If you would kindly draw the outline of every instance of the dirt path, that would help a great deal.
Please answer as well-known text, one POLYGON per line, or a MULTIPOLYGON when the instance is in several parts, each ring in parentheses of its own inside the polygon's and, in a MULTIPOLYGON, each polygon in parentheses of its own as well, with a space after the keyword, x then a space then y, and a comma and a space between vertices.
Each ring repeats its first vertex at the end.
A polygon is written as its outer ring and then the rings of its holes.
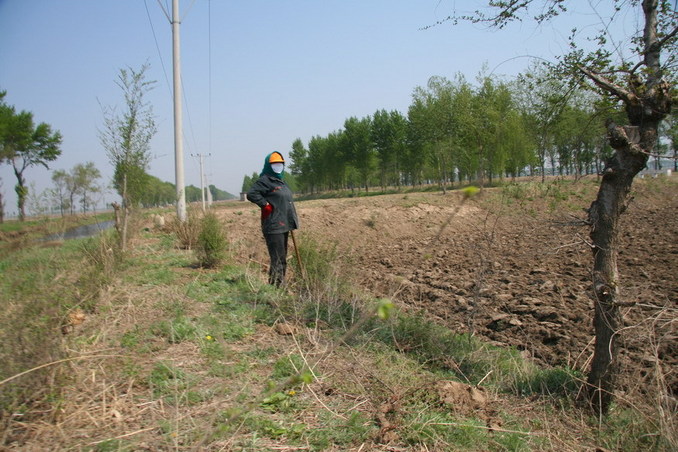
MULTIPOLYGON (((498 344, 514 346, 538 362, 587 370, 593 344, 592 305, 589 292, 591 258, 587 227, 579 222, 596 192, 595 180, 557 186, 557 192, 541 189, 518 196, 503 190, 488 191, 464 204, 460 193, 420 193, 297 202, 302 227, 297 239, 309 236, 337 244, 355 282, 375 295, 390 297, 405 308, 415 310, 458 332, 472 332, 498 344)), ((661 363, 673 394, 678 394, 676 309, 678 305, 678 218, 678 184, 670 183, 658 188, 653 181, 636 183, 637 192, 621 227, 619 267, 622 283, 622 300, 626 303, 623 360, 627 385, 642 385, 644 378, 655 378, 654 370, 661 363)), ((258 224, 258 209, 247 202, 229 204, 218 212, 227 225, 231 240, 240 245, 241 258, 265 263, 267 259, 258 224)))

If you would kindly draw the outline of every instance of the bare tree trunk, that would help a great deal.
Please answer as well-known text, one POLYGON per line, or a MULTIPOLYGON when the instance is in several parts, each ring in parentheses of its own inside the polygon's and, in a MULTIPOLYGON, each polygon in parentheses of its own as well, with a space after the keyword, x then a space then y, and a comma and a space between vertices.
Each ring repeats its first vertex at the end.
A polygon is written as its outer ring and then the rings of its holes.
POLYGON ((645 68, 642 72, 644 81, 639 74, 632 71, 628 79, 628 88, 624 88, 598 74, 581 67, 580 71, 597 85, 623 102, 630 125, 622 127, 608 121, 608 139, 615 152, 606 165, 597 198, 589 208, 589 217, 594 256, 593 283, 595 309, 594 324, 596 339, 594 354, 588 378, 588 400, 596 413, 606 414, 614 397, 615 381, 619 370, 616 358, 618 353, 616 345, 622 320, 619 303, 619 280, 617 268, 617 249, 620 217, 627 207, 633 179, 647 164, 649 156, 657 143, 659 123, 672 111, 672 90, 668 81, 664 78, 659 60, 662 45, 668 41, 658 39, 657 30, 658 0, 642 0, 642 6, 644 15, 643 56, 645 68))
POLYGON ((120 237, 120 247, 122 252, 125 252, 127 247, 127 243, 128 221, 130 213, 129 201, 127 193, 127 176, 125 173, 123 183, 123 200, 122 221, 122 225, 120 237))
POLYGON ((614 397, 615 381, 619 370, 616 362, 618 333, 622 320, 619 301, 619 278, 617 266, 618 238, 620 218, 628 206, 633 179, 646 165, 650 154, 657 141, 659 122, 670 108, 670 98, 668 84, 656 90, 653 97, 626 105, 630 122, 642 126, 618 126, 611 122, 608 123, 608 135, 611 145, 616 151, 606 164, 598 194, 588 211, 594 255, 593 276, 593 287, 595 308, 594 325, 596 340, 594 354, 588 378, 588 400, 593 410, 600 414, 606 414, 614 397), (648 110, 655 114, 648 115, 648 110))
POLYGON ((604 171, 597 198, 588 210, 594 257, 593 276, 595 347, 594 354, 588 378, 589 389, 588 396, 591 407, 597 413, 606 414, 613 397, 613 392, 618 371, 617 358, 618 350, 616 344, 622 319, 619 304, 619 277, 617 265, 619 223, 621 216, 627 207, 634 176, 646 166, 648 155, 638 151, 638 138, 637 127, 620 127, 610 123, 608 129, 611 142, 615 142, 617 151, 609 160, 604 171))

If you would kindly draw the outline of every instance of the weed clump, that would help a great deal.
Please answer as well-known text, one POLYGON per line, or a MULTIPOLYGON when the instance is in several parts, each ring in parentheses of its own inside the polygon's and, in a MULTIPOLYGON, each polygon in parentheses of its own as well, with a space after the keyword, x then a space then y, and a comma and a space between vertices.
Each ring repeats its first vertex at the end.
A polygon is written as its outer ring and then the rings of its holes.
POLYGON ((188 209, 186 220, 182 221, 176 216, 169 224, 169 229, 174 235, 177 241, 177 245, 180 249, 193 250, 198 242, 201 226, 201 222, 198 217, 198 212, 194 209, 188 209))
POLYGON ((85 239, 80 246, 80 251, 84 258, 84 265, 77 283, 81 297, 80 295, 79 307, 88 312, 93 312, 95 308, 99 292, 101 288, 111 283, 116 272, 123 259, 123 254, 120 242, 116 240, 115 233, 106 231, 95 237, 85 239))
POLYGON ((299 259, 294 259, 293 263, 294 273, 293 283, 296 287, 299 294, 300 306, 294 306, 296 313, 300 315, 309 323, 314 323, 322 322, 330 326, 346 328, 353 324, 360 316, 364 302, 349 282, 350 278, 342 272, 336 245, 320 242, 309 236, 304 236, 297 242, 299 259))

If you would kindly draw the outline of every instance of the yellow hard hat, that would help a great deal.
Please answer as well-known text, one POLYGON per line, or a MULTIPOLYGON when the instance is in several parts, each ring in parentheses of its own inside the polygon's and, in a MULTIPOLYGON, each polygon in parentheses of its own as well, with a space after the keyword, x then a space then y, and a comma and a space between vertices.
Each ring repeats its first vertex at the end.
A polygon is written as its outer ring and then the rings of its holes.
POLYGON ((278 152, 277 151, 272 153, 269 159, 269 163, 285 163, 283 156, 278 152))

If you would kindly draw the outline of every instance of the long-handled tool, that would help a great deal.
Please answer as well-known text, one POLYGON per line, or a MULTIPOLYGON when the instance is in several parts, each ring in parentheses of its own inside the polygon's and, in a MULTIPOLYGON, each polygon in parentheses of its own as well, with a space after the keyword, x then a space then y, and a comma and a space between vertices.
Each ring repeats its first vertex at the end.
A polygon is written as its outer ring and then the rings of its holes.
POLYGON ((295 251, 296 257, 299 264, 300 269, 302 277, 303 280, 306 281, 306 274, 301 258, 298 246, 296 240, 295 235, 293 230, 291 230, 290 233, 295 251))

